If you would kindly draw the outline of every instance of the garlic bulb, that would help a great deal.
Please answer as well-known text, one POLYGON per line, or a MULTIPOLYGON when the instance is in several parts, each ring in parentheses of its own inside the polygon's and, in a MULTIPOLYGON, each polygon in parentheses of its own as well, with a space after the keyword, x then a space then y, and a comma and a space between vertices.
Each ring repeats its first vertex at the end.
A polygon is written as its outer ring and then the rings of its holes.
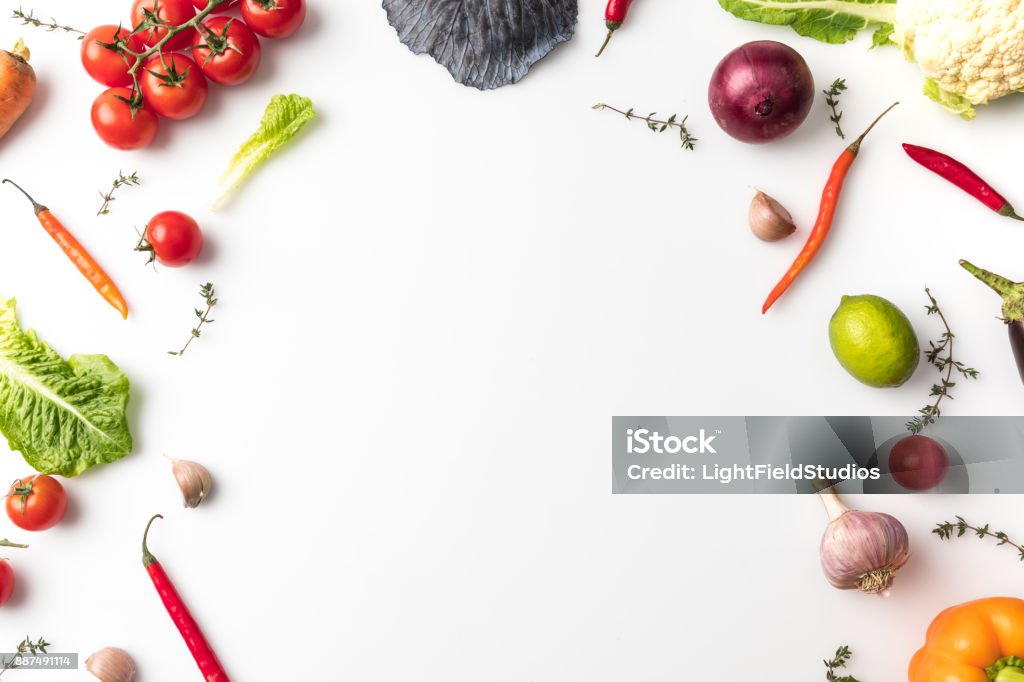
POLYGON ((761 191, 757 190, 751 202, 748 218, 751 229, 760 240, 772 242, 780 240, 794 233, 796 228, 791 215, 778 201, 761 191))
POLYGON ((208 496, 212 488, 213 482, 212 477, 207 469, 194 461, 172 459, 172 472, 181 490, 185 508, 195 508, 208 496))
POLYGON ((107 647, 96 652, 89 656, 85 663, 86 670, 103 682, 135 682, 137 673, 136 665, 132 657, 123 649, 112 647, 107 647))
POLYGON ((888 595, 895 574, 909 559, 909 539, 905 527, 895 518, 887 514, 852 510, 845 506, 833 489, 829 488, 819 493, 830 519, 820 545, 821 564, 826 577, 833 586, 840 589, 858 589, 866 593, 888 595))

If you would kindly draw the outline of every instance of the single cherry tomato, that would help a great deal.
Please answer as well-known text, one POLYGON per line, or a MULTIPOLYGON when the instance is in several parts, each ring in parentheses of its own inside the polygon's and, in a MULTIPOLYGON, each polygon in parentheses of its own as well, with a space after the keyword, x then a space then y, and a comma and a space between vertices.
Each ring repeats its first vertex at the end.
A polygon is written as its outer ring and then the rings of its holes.
POLYGON ((241 84, 251 78, 258 68, 261 58, 261 49, 258 38, 244 22, 233 18, 215 17, 206 19, 199 27, 193 42, 192 56, 206 77, 218 84, 230 86, 241 84))
POLYGON ((83 38, 81 52, 82 63, 87 73, 96 81, 109 87, 130 86, 134 82, 128 72, 136 62, 136 57, 117 50, 116 46, 123 46, 136 53, 145 51, 140 37, 131 35, 131 30, 112 25, 105 25, 94 28, 83 38))
POLYGON ((200 69, 192 59, 181 54, 154 54, 142 64, 142 74, 139 80, 142 95, 147 107, 159 116, 176 120, 187 119, 199 113, 206 101, 208 93, 208 85, 200 69))
POLYGON ((910 435, 900 440, 892 447, 889 457, 889 469, 897 483, 908 490, 919 491, 929 490, 938 486, 946 477, 949 466, 949 457, 944 447, 932 438, 921 435, 910 435))
POLYGON ((158 128, 158 119, 148 107, 137 108, 133 114, 131 103, 133 94, 130 88, 110 88, 103 93, 93 102, 91 116, 93 126, 99 136, 104 142, 112 147, 123 150, 132 150, 144 148, 150 144, 156 136, 158 128))
MULTIPOLYGON (((165 37, 168 31, 166 25, 175 27, 184 24, 194 18, 196 12, 191 0, 135 0, 130 13, 133 28, 137 28, 148 18, 156 18, 166 26, 152 26, 147 30, 143 31, 138 34, 147 46, 153 46, 165 37)), ((166 53, 186 49, 190 44, 195 31, 187 30, 177 34, 162 47, 166 53)))
POLYGON ((30 531, 42 531, 55 526, 64 516, 67 506, 67 495, 62 485, 54 478, 45 474, 31 476, 15 481, 11 486, 6 499, 6 511, 12 522, 20 528, 30 531))
POLYGON ((204 243, 202 233, 196 221, 186 214, 176 211, 165 211, 154 216, 147 225, 145 233, 136 250, 151 252, 150 263, 154 259, 161 264, 170 267, 180 267, 189 264, 200 254, 204 243))
MULTIPOLYGON (((219 6, 213 10, 213 14, 221 14, 229 12, 232 9, 238 6, 238 0, 229 0, 229 1, 219 6)), ((192 3, 199 12, 207 8, 208 0, 192 0, 192 3)))
POLYGON ((302 24, 306 15, 305 0, 241 0, 240 8, 243 19, 251 29, 260 35, 274 39, 284 38, 294 33, 302 24))
POLYGON ((3 606, 10 598, 14 590, 15 582, 15 576, 9 560, 4 559, 0 561, 0 606, 3 606))

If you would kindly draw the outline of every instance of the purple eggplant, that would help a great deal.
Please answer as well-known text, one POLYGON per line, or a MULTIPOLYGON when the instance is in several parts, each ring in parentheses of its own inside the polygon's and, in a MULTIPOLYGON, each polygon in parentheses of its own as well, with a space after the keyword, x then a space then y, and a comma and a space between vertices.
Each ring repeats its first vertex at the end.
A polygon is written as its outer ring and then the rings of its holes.
POLYGON ((975 266, 962 259, 959 264, 966 270, 999 294, 1003 298, 1002 319, 1008 328, 1010 344, 1022 381, 1024 381, 1024 283, 1018 283, 1001 276, 975 266))

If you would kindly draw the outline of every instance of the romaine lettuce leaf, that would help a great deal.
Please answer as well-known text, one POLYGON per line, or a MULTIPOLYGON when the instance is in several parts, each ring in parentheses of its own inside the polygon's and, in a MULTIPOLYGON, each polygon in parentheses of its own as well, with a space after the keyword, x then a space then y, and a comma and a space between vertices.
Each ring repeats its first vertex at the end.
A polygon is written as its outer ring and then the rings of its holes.
POLYGON ((925 95, 942 106, 947 110, 958 115, 963 119, 969 121, 974 119, 977 113, 972 103, 966 98, 962 96, 948 91, 944 89, 933 79, 926 79, 923 91, 925 95))
POLYGON ((739 18, 767 24, 791 26, 798 34, 833 44, 844 43, 853 39, 859 31, 870 26, 878 26, 873 39, 874 46, 890 42, 895 16, 897 0, 718 0, 722 7, 739 18))
POLYGON ((218 198, 212 203, 211 208, 217 210, 226 204, 245 180, 266 160, 283 145, 295 136, 316 115, 310 99, 296 94, 274 96, 264 112, 259 128, 242 146, 232 159, 221 178, 218 198))
POLYGON ((23 331, 18 324, 14 299, 0 299, 0 429, 12 450, 20 451, 29 465, 39 472, 74 476, 97 464, 113 462, 129 454, 132 448, 132 438, 127 424, 126 413, 130 387, 128 379, 106 355, 73 355, 66 361, 37 337, 33 330, 23 331))

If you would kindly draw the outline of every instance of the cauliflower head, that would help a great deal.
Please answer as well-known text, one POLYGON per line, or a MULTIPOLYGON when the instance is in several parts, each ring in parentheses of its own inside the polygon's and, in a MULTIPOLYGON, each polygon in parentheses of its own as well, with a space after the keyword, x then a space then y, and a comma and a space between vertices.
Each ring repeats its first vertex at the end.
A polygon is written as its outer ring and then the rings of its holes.
POLYGON ((1024 89, 1024 0, 897 0, 892 39, 901 47, 908 58, 918 63, 927 79, 925 94, 965 118, 974 118, 973 107, 1024 89))

